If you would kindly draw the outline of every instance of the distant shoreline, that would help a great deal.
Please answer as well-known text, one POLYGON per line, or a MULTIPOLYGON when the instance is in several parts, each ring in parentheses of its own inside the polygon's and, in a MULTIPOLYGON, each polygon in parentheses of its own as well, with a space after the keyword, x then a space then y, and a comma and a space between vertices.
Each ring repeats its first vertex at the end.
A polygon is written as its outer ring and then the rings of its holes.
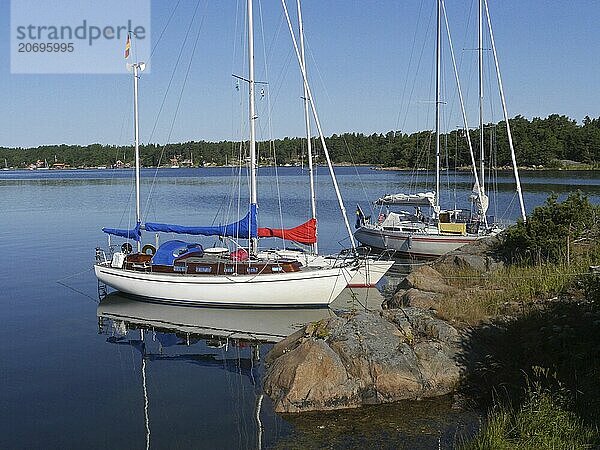
MULTIPOLYGON (((87 171, 112 170, 134 170, 134 167, 72 167, 50 168, 40 168, 32 169, 20 167, 0 168, 0 173, 5 172, 38 172, 87 171)), ((565 172, 600 171, 600 167, 586 166, 578 166, 580 165, 557 168, 551 167, 530 167, 526 166, 518 167, 519 171, 536 172, 565 172)), ((411 172, 416 170, 412 168, 398 167, 385 167, 368 164, 335 163, 333 167, 364 167, 369 168, 375 171, 382 171, 411 172)), ((232 168, 239 167, 232 165, 215 165, 174 167, 166 166, 143 166, 142 169, 153 169, 168 170, 191 169, 232 168)), ((473 168, 465 167, 457 167, 459 168, 449 170, 459 172, 471 172, 473 168)), ((277 165, 278 168, 301 168, 304 166, 298 165, 277 165)), ((509 167, 501 167, 494 170, 501 172, 512 172, 513 169, 509 167)), ((433 172, 435 168, 418 168, 415 172, 433 172)), ((262 165, 258 168, 264 168, 275 167, 271 165, 262 165)), ((319 165, 316 167, 328 167, 325 165, 319 165)), ((445 173, 448 169, 442 169, 445 173)))
MULTIPOLYGON (((580 166, 579 164, 575 166, 559 167, 535 167, 523 166, 518 167, 518 171, 537 171, 541 172, 570 171, 600 171, 600 167, 596 167, 587 165, 580 166)), ((373 170, 380 171, 400 171, 404 172, 409 171, 415 171, 411 168, 393 167, 388 167, 372 166, 373 170)), ((454 169, 449 169, 459 172, 468 172, 472 171, 472 168, 466 167, 459 167, 454 169)), ((495 169, 500 172, 509 172, 513 170, 511 167, 500 167, 495 169)), ((427 172, 428 171, 433 171, 436 169, 419 168, 417 171, 427 172)), ((448 169, 441 169, 445 172, 448 169)))

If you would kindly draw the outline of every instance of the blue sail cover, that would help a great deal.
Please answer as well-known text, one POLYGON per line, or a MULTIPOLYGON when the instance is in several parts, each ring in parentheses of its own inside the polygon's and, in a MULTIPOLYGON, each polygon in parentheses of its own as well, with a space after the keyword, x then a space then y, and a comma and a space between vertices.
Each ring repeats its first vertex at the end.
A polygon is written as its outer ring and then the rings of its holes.
POLYGON ((203 227, 193 227, 170 224, 150 223, 145 223, 145 230, 153 232, 162 232, 193 235, 216 236, 223 236, 243 238, 252 237, 257 237, 256 205, 251 205, 249 213, 243 218, 237 222, 226 225, 203 227))
POLYGON ((134 228, 129 230, 129 229, 104 228, 101 229, 105 233, 116 236, 123 237, 127 239, 131 239, 136 241, 140 241, 141 237, 141 233, 140 228, 141 224, 139 221, 134 228))

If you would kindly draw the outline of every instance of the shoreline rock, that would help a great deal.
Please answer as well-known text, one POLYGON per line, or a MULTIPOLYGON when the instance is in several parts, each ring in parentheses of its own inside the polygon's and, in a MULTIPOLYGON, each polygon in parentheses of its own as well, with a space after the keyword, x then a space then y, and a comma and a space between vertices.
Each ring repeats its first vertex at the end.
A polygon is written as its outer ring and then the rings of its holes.
POLYGON ((436 318, 430 313, 418 308, 404 308, 377 312, 362 312, 347 313, 309 325, 275 345, 266 358, 266 371, 263 384, 265 392, 272 398, 276 412, 296 413, 305 411, 353 408, 369 404, 389 403, 401 400, 434 397, 449 394, 458 387, 461 371, 457 358, 460 347, 460 339, 458 331, 446 322, 436 318))
POLYGON ((502 268, 506 265, 495 253, 495 248, 502 237, 494 236, 484 238, 462 247, 438 258, 429 264, 422 265, 407 275, 405 279, 399 283, 393 295, 384 301, 383 308, 389 309, 409 306, 435 310, 445 296, 455 296, 461 293, 458 289, 448 284, 443 274, 450 274, 462 271, 468 271, 478 273, 492 272, 502 268))

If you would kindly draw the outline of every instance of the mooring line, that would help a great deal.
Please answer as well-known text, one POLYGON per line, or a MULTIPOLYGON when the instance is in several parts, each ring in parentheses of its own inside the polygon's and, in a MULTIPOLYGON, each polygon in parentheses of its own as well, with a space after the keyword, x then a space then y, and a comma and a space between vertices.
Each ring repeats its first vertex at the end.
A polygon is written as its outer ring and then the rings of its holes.
POLYGON ((93 302, 97 304, 99 303, 99 299, 93 297, 88 294, 73 287, 65 283, 64 280, 67 280, 83 274, 93 270, 93 266, 92 268, 87 269, 78 273, 73 274, 55 281, 57 282, 56 283, 71 290, 92 300, 93 302))

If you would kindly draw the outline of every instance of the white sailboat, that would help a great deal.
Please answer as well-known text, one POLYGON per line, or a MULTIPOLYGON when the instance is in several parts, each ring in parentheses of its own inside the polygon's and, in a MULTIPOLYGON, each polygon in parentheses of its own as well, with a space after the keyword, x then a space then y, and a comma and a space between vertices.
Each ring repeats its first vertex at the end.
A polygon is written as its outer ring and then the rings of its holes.
MULTIPOLYGON (((128 230, 108 228, 102 230, 110 236, 117 236, 136 241, 136 252, 129 243, 123 244, 120 252, 108 254, 100 248, 96 250, 95 272, 99 281, 124 293, 166 303, 186 305, 217 305, 250 307, 299 306, 329 305, 346 286, 358 267, 343 259, 326 266, 304 266, 296 260, 288 258, 261 258, 258 251, 259 230, 257 224, 258 195, 257 190, 256 123, 255 102, 253 0, 247 0, 248 42, 249 129, 250 199, 246 216, 232 224, 207 227, 190 227, 160 223, 141 223, 140 203, 139 135, 137 97, 139 72, 143 70, 144 63, 131 64, 134 83, 134 118, 136 173, 136 226, 128 230), (165 242, 156 249, 148 243, 142 248, 142 230, 193 235, 232 237, 236 242, 247 239, 248 247, 229 252, 204 250, 199 244, 173 240, 165 242)), ((312 109, 324 145, 324 139, 312 100, 312 109)), ((347 230, 353 243, 349 224, 341 203, 347 230)), ((339 195, 337 183, 330 163, 333 184, 339 195)), ((303 79, 307 85, 304 65, 300 63, 303 79)), ((292 35, 297 54, 298 48, 292 35)), ((312 98, 308 85, 308 95, 312 98)))
POLYGON ((436 191, 427 193, 386 195, 374 203, 379 205, 410 206, 415 207, 415 212, 399 211, 380 214, 377 221, 373 221, 366 217, 359 206, 357 212, 358 218, 355 238, 364 245, 379 249, 392 249, 405 256, 421 258, 435 258, 481 238, 499 233, 502 229, 497 224, 489 223, 486 215, 489 202, 485 189, 485 164, 483 122, 483 35, 484 8, 495 65, 504 118, 506 125, 522 219, 526 220, 525 210, 508 116, 487 0, 478 0, 479 6, 478 23, 479 89, 480 168, 478 174, 468 124, 446 13, 444 0, 437 0, 436 73, 436 111, 435 117, 436 153, 436 191), (472 163, 475 182, 473 193, 470 198, 476 208, 476 213, 472 215, 470 211, 442 209, 440 203, 440 123, 441 89, 441 43, 442 15, 444 18, 464 125, 472 163), (428 207, 432 213, 428 216, 422 213, 421 207, 428 207))

